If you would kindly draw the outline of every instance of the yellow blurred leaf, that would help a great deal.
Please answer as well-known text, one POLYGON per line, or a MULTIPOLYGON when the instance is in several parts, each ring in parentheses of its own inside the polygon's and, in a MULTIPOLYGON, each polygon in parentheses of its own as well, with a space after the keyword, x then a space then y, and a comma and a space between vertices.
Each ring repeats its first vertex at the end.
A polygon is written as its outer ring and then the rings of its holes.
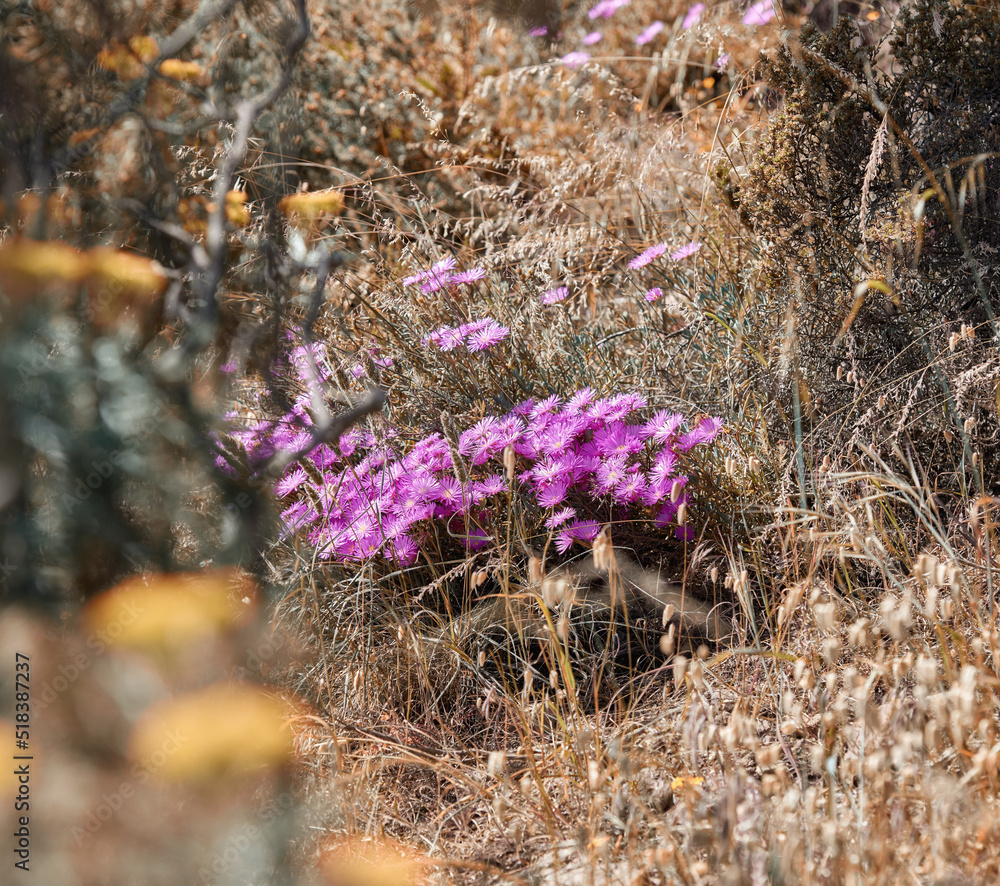
POLYGON ((130 756, 136 765, 163 781, 203 784, 223 778, 283 765, 292 758, 294 738, 287 722, 288 704, 259 687, 239 684, 216 684, 205 689, 183 695, 155 705, 142 717, 133 730, 130 745, 130 756))
POLYGON ((129 578, 92 600, 85 611, 87 626, 91 633, 107 643, 156 652, 173 652, 240 626, 253 614, 256 594, 249 580, 242 582, 232 570, 129 578), (245 597, 250 599, 250 605, 242 601, 245 597))
POLYGON ((24 296, 32 293, 44 286, 74 284, 81 282, 89 270, 89 263, 85 255, 67 244, 55 241, 37 241, 18 238, 7 241, 0 248, 0 285, 8 294, 24 296))
POLYGON ((152 62, 158 56, 158 47, 155 39, 150 36, 134 36, 129 41, 129 47, 134 54, 141 62, 146 63, 152 62))
POLYGON ((246 192, 235 190, 230 190, 226 196, 226 213, 228 221, 232 224, 238 226, 244 226, 250 223, 250 214, 245 205, 247 198, 246 192))
POLYGON ((427 857, 408 852, 404 846, 388 840, 371 841, 354 838, 345 840, 332 840, 319 850, 318 867, 324 883, 330 886, 415 886, 426 881, 425 867, 428 861, 427 857))
POLYGON ((285 197, 279 202, 279 207, 287 217, 297 216, 304 221, 312 222, 324 214, 338 214, 344 209, 344 201, 341 192, 333 188, 321 191, 299 193, 285 197))
POLYGON ((118 75, 123 80, 131 80, 140 77, 144 71, 144 67, 142 63, 128 47, 120 44, 113 44, 99 51, 96 61, 99 66, 118 75))
POLYGON ((178 59, 166 59, 159 65, 159 72, 163 75, 181 81, 197 81, 202 77, 205 72, 201 65, 192 61, 186 61, 178 59))
POLYGON ((98 247, 88 252, 87 256, 90 262, 90 277, 95 283, 105 284, 117 294, 125 294, 142 297, 152 297, 159 294, 164 290, 167 280, 158 263, 141 255, 109 247, 98 247))
POLYGON ((698 787, 704 782, 704 778, 700 777, 675 777, 671 783, 671 789, 675 792, 683 790, 690 790, 698 787))

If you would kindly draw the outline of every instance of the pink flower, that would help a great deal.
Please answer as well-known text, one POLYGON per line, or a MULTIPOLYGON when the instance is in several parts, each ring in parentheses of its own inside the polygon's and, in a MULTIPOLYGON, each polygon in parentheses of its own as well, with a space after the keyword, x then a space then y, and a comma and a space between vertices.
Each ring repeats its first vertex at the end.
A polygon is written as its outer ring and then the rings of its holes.
POLYGON ((429 270, 424 270, 403 279, 403 285, 408 286, 416 283, 420 283, 430 278, 444 273, 453 269, 457 263, 453 257, 446 257, 433 265, 429 270))
POLYGON ((552 529, 556 528, 575 516, 576 512, 574 508, 570 507, 566 507, 555 513, 545 521, 546 527, 552 529))
POLYGON ((674 261, 679 261, 692 255, 700 249, 702 244, 698 241, 694 241, 681 247, 672 253, 670 257, 674 261))
POLYGON ((695 25, 700 19, 705 9, 705 3, 699 2, 690 7, 685 15, 682 24, 683 29, 688 29, 695 25))
POLYGON ((724 70, 728 66, 730 59, 729 53, 723 53, 719 57, 714 64, 714 68, 719 71, 724 70))
POLYGON ((565 411, 571 414, 583 412, 594 400, 595 395, 593 390, 589 386, 579 390, 570 397, 566 404, 565 411))
POLYGON ((676 447, 681 451, 687 451, 697 445, 712 442, 720 431, 723 423, 721 418, 707 417, 702 419, 694 429, 681 436, 676 447))
POLYGON ((648 248, 630 261, 628 265, 629 269, 637 269, 645 266, 666 252, 668 247, 666 243, 660 243, 648 248))
POLYGON ((774 17, 775 13, 771 0, 759 0, 748 8, 742 19, 742 24, 751 26, 764 25, 774 17))
POLYGON ((652 23, 639 34, 635 39, 635 45, 643 45, 652 41, 664 28, 664 22, 657 20, 652 23))
POLYGON ((603 36, 601 32, 597 31, 592 31, 584 36, 582 39, 583 44, 589 46, 599 43, 603 36))
POLYGON ((601 494, 606 494, 612 491, 626 476, 626 464, 624 456, 616 456, 602 462, 596 472, 594 484, 596 491, 601 494))
POLYGON ((569 295, 569 291, 567 287, 563 286, 547 290, 541 297, 542 304, 550 305, 562 301, 569 295))
POLYGON ((563 480, 553 483, 537 491, 536 496, 536 500, 539 506, 545 508, 554 508, 563 502, 567 495, 570 484, 569 480, 563 479, 563 480))
POLYGON ((635 501, 642 497, 646 491, 647 486, 647 482, 644 476, 640 472, 636 471, 627 476, 615 486, 614 493, 614 498, 618 501, 624 504, 630 503, 635 501))
POLYGON ((601 0, 597 4, 588 11, 588 18, 592 20, 599 18, 610 18, 616 11, 630 2, 630 0, 601 0))
POLYGON ((442 351, 449 351, 453 350, 463 343, 464 335, 459 328, 441 327, 426 337, 425 342, 437 345, 442 351))
POLYGON ((646 301, 654 302, 663 297, 663 288, 655 287, 650 289, 646 292, 644 297, 646 301))
POLYGON ((486 350, 509 336, 509 329, 501 325, 491 321, 488 325, 470 334, 466 342, 469 352, 477 352, 486 350))
POLYGON ((681 414, 672 414, 665 410, 659 410, 643 427, 644 433, 656 442, 662 444, 666 443, 671 439, 685 417, 681 414))
POLYGON ((533 37, 542 37, 548 35, 548 28, 545 26, 541 26, 533 28, 529 31, 529 35, 533 37))
POLYGON ((450 282, 451 285, 464 285, 482 279, 486 277, 486 270, 479 268, 474 268, 451 275, 450 282))
POLYGON ((564 65, 573 70, 578 69, 588 62, 591 57, 589 53, 582 51, 574 51, 563 56, 560 60, 564 65))

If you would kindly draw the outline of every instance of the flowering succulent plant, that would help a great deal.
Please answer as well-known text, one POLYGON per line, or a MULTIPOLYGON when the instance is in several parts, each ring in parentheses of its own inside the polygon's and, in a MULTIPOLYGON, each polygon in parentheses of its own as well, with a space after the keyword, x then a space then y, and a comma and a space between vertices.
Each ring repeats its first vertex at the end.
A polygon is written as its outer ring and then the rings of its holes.
MULTIPOLYGON (((645 521, 687 539, 691 532, 685 521, 688 477, 681 472, 680 460, 692 448, 709 443, 721 432, 721 419, 705 417, 693 422, 667 410, 649 411, 646 397, 635 392, 600 398, 588 387, 567 396, 525 400, 504 415, 487 415, 465 430, 430 434, 406 449, 391 429, 379 438, 356 426, 333 443, 316 447, 302 463, 291 465, 275 485, 276 496, 290 501, 281 514, 288 532, 304 529, 320 557, 346 562, 382 557, 401 566, 415 563, 422 545, 443 530, 473 551, 490 543, 493 510, 516 494, 537 519, 536 528, 550 530, 555 549, 562 554, 578 542, 591 542, 601 529, 593 516, 611 511, 622 519, 645 521)), ((295 451, 310 439, 309 393, 305 393, 281 421, 260 423, 231 435, 257 464, 281 450, 295 451)), ((308 390, 310 374, 326 375, 324 345, 312 344, 312 360, 301 345, 291 353, 291 362, 308 390)), ((440 330, 427 343, 443 347, 449 336, 440 330)), ((460 333, 474 350, 475 329, 460 333)))

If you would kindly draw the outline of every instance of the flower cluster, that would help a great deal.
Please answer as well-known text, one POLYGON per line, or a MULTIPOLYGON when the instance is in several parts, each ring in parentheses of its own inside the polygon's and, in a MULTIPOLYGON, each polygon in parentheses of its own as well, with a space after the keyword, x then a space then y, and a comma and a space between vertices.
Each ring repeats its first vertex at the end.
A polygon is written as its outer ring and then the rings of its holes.
POLYGON ((747 25, 756 26, 765 24, 775 17, 775 11, 773 5, 772 0, 759 0, 749 7, 742 18, 742 24, 747 25))
POLYGON ((402 282, 404 286, 419 285, 421 290, 426 293, 431 293, 444 288, 470 284, 486 277, 486 271, 481 268, 473 268, 463 271, 452 273, 457 264, 454 258, 448 257, 434 264, 431 268, 403 278, 402 282))
POLYGON ((588 18, 592 20, 599 18, 609 18, 615 14, 619 9, 629 4, 632 0, 600 0, 597 4, 588 11, 588 18))
MULTIPOLYGON (((684 417, 661 409, 644 421, 630 420, 647 407, 646 397, 635 393, 599 398, 587 387, 564 401, 557 397, 523 402, 504 416, 487 416, 450 441, 436 432, 404 451, 391 430, 378 440, 368 431, 355 427, 332 443, 315 448, 303 464, 292 465, 274 486, 277 496, 292 499, 281 515, 288 530, 305 529, 319 556, 344 562, 366 560, 379 556, 399 565, 414 564, 426 540, 449 535, 473 550, 489 544, 493 509, 515 492, 534 507, 560 553, 577 543, 593 541, 600 528, 593 515, 604 512, 609 518, 647 520, 664 529, 673 524, 679 537, 688 537, 685 515, 688 477, 678 471, 682 454, 714 439, 721 429, 721 419, 703 418, 681 434, 684 417)), ((232 435, 259 464, 279 450, 296 451, 312 439, 308 391, 280 422, 262 422, 232 435)), ((292 352, 291 361, 304 382, 318 370, 325 376, 323 345, 313 345, 313 361, 301 346, 292 352)))
POLYGON ((664 28, 664 22, 657 20, 652 23, 634 38, 637 45, 643 45, 652 41, 664 28))
POLYGON ((444 351, 450 351, 463 346, 471 352, 477 352, 486 350, 509 336, 509 328, 501 325, 490 316, 482 319, 463 324, 457 327, 443 326, 430 333, 424 340, 425 345, 434 345, 444 351))

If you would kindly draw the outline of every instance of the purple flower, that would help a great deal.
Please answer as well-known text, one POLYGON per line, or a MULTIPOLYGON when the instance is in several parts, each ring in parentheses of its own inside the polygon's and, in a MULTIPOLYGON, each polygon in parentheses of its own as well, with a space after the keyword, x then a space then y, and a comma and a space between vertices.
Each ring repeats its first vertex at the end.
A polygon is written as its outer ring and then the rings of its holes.
POLYGON ((479 465, 485 462, 505 445, 501 436, 502 429, 500 420, 493 416, 487 416, 471 428, 460 435, 459 442, 459 451, 463 454, 472 456, 473 465, 479 465))
POLYGON ((439 512, 444 516, 449 516, 455 514, 464 514, 470 504, 469 499, 458 480, 452 477, 441 477, 439 481, 441 488, 437 498, 440 505, 439 512))
POLYGON ((511 410, 511 415, 526 418, 530 416, 535 406, 536 401, 533 397, 525 400, 520 403, 511 410))
POLYGON ((588 426, 586 419, 580 416, 564 415, 556 418, 545 429, 544 433, 539 435, 539 443, 541 451, 549 455, 553 455, 565 451, 573 444, 576 439, 588 426))
POLYGON ((651 484, 664 483, 673 476, 673 472, 676 466, 678 458, 676 453, 670 449, 664 449, 658 455, 650 472, 649 478, 651 484))
POLYGON ((558 395, 553 395, 533 405, 530 415, 531 419, 538 419, 543 416, 547 416, 557 412, 562 402, 558 395))
POLYGON ((407 277, 402 280, 403 285, 407 286, 422 282, 432 277, 443 275, 444 273, 453 269, 457 263, 453 257, 446 257, 433 265, 430 269, 418 272, 415 274, 407 277))
POLYGON ((566 552, 572 545, 574 541, 574 535, 572 529, 568 527, 559 531, 556 536, 554 544, 557 552, 561 554, 566 552))
POLYGON ((601 462, 596 472, 594 480, 594 489, 601 494, 608 494, 626 477, 626 461, 624 456, 616 456, 601 462))
POLYGON ((589 46, 600 42, 603 36, 601 32, 597 31, 591 31, 582 38, 583 44, 589 46))
POLYGON ((570 414, 581 413, 594 401, 595 393, 589 386, 579 390, 570 397, 565 406, 565 411, 570 414))
POLYGON ((698 241, 692 241, 692 242, 681 247, 671 254, 670 258, 675 261, 679 261, 692 255, 700 249, 702 244, 698 241))
POLYGON ((576 512, 574 508, 570 507, 566 507, 553 514, 545 522, 545 526, 550 529, 556 528, 575 516, 576 512))
POLYGON ((451 275, 450 282, 451 285, 463 285, 471 283, 486 277, 486 270, 479 268, 474 268, 451 275))
POLYGON ((706 417, 702 419, 694 429, 681 436, 676 447, 681 451, 687 451, 697 445, 712 442, 720 431, 723 423, 721 418, 706 417))
POLYGON ((554 460, 550 458, 546 458, 537 462, 533 468, 525 474, 540 488, 564 480, 567 473, 566 465, 560 460, 554 460))
POLYGON ((759 0, 749 7, 742 18, 742 24, 751 26, 764 25, 774 17, 775 13, 771 0, 759 0))
POLYGON ((565 299, 570 294, 567 286, 562 286, 546 291, 541 297, 542 304, 549 305, 557 303, 565 299))
POLYGON ((664 22, 657 20, 652 23, 641 32, 635 39, 635 45, 643 45, 652 41, 664 28, 664 22))
POLYGON ((719 71, 724 70, 728 66, 730 59, 729 53, 722 53, 719 57, 714 64, 714 68, 719 71))
POLYGON ((285 497, 303 484, 307 478, 305 471, 300 467, 296 467, 288 472, 280 479, 275 484, 274 490, 276 495, 280 497, 285 497))
POLYGON ((588 17, 592 20, 599 18, 610 18, 616 11, 630 2, 630 0, 601 0, 597 4, 588 11, 588 17))
POLYGON ((501 325, 491 321, 488 325, 470 334, 467 339, 466 344, 470 352, 477 352, 486 350, 509 336, 509 329, 501 325))
POLYGON ((683 29, 688 29, 694 26, 700 19, 705 9, 705 3, 699 2, 690 7, 685 15, 682 24, 683 29))
POLYGON ((488 545, 489 538, 484 530, 477 526, 470 526, 467 531, 463 525, 453 520, 449 525, 449 529, 456 537, 460 538, 467 549, 472 550, 479 550, 488 545))
POLYGON ((654 519, 655 526, 663 528, 670 524, 676 516, 678 509, 678 505, 673 502, 667 501, 661 508, 654 519))
POLYGON ((582 521, 576 520, 569 527, 576 539, 584 541, 592 541, 596 538, 600 531, 600 527, 596 521, 582 521))
POLYGON ((589 53, 582 51, 573 51, 563 56, 560 61, 569 68, 573 70, 578 69, 588 62, 591 57, 589 53))
POLYGON ((507 481, 501 474, 492 474, 480 481, 474 482, 472 489, 473 501, 478 503, 487 498, 501 494, 507 491, 507 481))
POLYGON ((529 35, 533 37, 542 37, 548 34, 548 28, 545 26, 539 26, 529 30, 529 35))
POLYGON ((656 258, 662 255, 666 252, 668 247, 666 243, 659 243, 648 248, 630 261, 628 265, 629 269, 637 269, 646 266, 656 258))
POLYGON ((626 456, 637 452, 643 448, 643 437, 641 429, 627 425, 620 421, 615 421, 605 426, 605 428, 594 431, 593 442, 596 453, 602 457, 609 458, 618 455, 626 456))
POLYGON ((645 493, 648 485, 644 476, 638 471, 634 471, 628 475, 614 487, 614 498, 621 503, 626 504, 639 500, 645 493))
POLYGON ((390 549, 387 553, 393 561, 402 566, 409 566, 416 562, 419 553, 419 549, 415 541, 407 534, 393 540, 390 549))
POLYGON ((235 360, 231 360, 224 363, 220 366, 220 372, 226 374, 230 374, 235 373, 237 369, 237 365, 235 360))
POLYGON ((671 414, 666 410, 659 410, 642 428, 647 437, 660 444, 664 444, 670 441, 684 419, 684 415, 677 413, 671 414))
POLYGON ((539 489, 536 493, 536 501, 540 507, 547 508, 554 508, 563 502, 567 496, 570 484, 569 480, 565 478, 539 489))
POLYGON ((463 343, 464 336, 460 329, 444 326, 432 331, 425 339, 425 344, 433 344, 445 351, 451 351, 463 343))
POLYGON ((663 297, 663 288, 655 287, 648 289, 644 296, 645 300, 649 302, 654 302, 663 297))

